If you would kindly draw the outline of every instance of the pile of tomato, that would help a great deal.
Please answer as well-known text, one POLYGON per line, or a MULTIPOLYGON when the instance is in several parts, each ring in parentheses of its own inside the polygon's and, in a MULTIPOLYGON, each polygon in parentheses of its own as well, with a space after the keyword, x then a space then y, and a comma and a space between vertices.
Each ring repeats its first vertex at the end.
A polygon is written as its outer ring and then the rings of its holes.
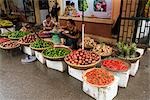
POLYGON ((84 77, 86 77, 86 81, 91 84, 94 85, 99 86, 103 86, 101 87, 106 86, 110 84, 114 81, 114 77, 113 74, 106 70, 101 68, 93 68, 93 69, 86 73, 84 77))
POLYGON ((6 42, 11 40, 8 40, 10 39, 5 38, 0 38, 0 43, 6 42))
POLYGON ((100 60, 100 59, 99 55, 98 55, 93 52, 88 51, 80 49, 76 51, 74 51, 65 58, 66 61, 72 64, 77 65, 87 65, 95 63, 100 60))
POLYGON ((127 71, 128 70, 128 66, 127 66, 126 62, 125 62, 121 60, 113 59, 109 59, 107 60, 103 60, 102 62, 102 66, 103 66, 110 69, 114 71, 127 71))

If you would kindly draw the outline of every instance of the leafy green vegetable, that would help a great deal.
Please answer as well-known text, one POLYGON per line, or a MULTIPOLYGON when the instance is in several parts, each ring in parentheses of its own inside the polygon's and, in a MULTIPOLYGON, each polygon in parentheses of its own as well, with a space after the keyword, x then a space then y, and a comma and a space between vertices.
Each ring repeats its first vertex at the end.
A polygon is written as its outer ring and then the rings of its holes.
POLYGON ((25 37, 23 36, 30 34, 28 32, 16 31, 8 33, 11 34, 7 36, 10 38, 13 39, 18 39, 22 37, 25 37))
POLYGON ((119 52, 119 56, 127 58, 130 58, 135 57, 136 50, 137 48, 135 43, 127 44, 126 44, 122 42, 122 44, 120 41, 118 44, 117 42, 117 47, 119 52))

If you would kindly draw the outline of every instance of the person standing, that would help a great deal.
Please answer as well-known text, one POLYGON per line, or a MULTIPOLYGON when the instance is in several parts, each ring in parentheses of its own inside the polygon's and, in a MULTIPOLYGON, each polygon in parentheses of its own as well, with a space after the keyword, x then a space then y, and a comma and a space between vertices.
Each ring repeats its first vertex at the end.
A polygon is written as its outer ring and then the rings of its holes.
POLYGON ((56 2, 53 6, 51 12, 51 16, 56 19, 56 22, 58 22, 58 13, 60 9, 60 7, 58 3, 56 2))

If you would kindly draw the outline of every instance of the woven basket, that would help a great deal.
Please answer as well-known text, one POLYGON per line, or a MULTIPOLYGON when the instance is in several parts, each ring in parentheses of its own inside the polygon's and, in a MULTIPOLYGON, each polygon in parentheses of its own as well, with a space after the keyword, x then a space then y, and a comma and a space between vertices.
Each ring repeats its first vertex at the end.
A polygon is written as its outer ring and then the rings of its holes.
POLYGON ((21 45, 29 46, 31 43, 27 43, 17 42, 21 45))
POLYGON ((108 58, 106 59, 105 59, 100 62, 101 66, 101 67, 113 72, 125 72, 129 69, 130 69, 131 65, 131 63, 129 61, 117 58, 108 58), (105 60, 116 60, 124 62, 125 65, 129 67, 128 68, 127 70, 119 71, 121 70, 114 70, 103 65, 102 62, 103 61, 105 60))
POLYGON ((30 45, 30 48, 36 51, 42 51, 48 49, 50 47, 44 48, 35 48, 30 45))
MULTIPOLYGON (((105 87, 110 86, 113 84, 114 80, 110 83, 106 85, 95 85, 91 83, 90 84, 87 80, 86 73, 87 73, 95 69, 100 69, 98 68, 91 68, 93 69, 89 69, 83 73, 83 79, 84 81, 92 86, 96 87, 101 88, 105 87)), ((107 72, 112 75, 114 75, 110 72, 107 72)), ((114 79, 115 79, 115 78, 114 77, 114 79)))
MULTIPOLYGON (((48 49, 50 47, 44 48, 35 48, 31 46, 31 43, 29 47, 34 50, 37 51, 42 51, 48 49)), ((51 42, 47 41, 47 42, 52 43, 51 46, 52 47, 54 47, 54 44, 51 42)))
POLYGON ((101 59, 100 59, 96 62, 92 64, 86 65, 76 65, 69 63, 71 62, 66 61, 66 58, 64 59, 65 61, 70 67, 81 70, 86 70, 92 68, 93 68, 99 63, 101 59))
MULTIPOLYGON (((16 45, 18 46, 12 48, 4 47, 0 45, 0 48, 3 49, 7 50, 14 49, 20 47, 20 44, 16 45)), ((8 40, 8 42, 9 42, 9 41, 8 40)), ((5 41, 5 43, 6 43, 6 42, 5 41)))
POLYGON ((19 40, 21 38, 23 37, 21 37, 15 38, 10 36, 9 34, 8 38, 14 40, 19 40))
POLYGON ((133 58, 126 58, 118 56, 118 58, 122 59, 123 60, 127 60, 131 62, 132 63, 134 63, 142 57, 142 55, 138 52, 136 52, 137 57, 133 58))
MULTIPOLYGON (((60 61, 64 60, 64 58, 68 55, 57 57, 51 57, 44 55, 43 51, 44 53, 44 51, 43 49, 42 55, 47 59, 53 60, 56 61, 60 61)), ((72 51, 69 47, 62 45, 58 46, 60 45, 55 46, 57 45, 53 46, 56 48, 65 48, 71 51, 72 51)))

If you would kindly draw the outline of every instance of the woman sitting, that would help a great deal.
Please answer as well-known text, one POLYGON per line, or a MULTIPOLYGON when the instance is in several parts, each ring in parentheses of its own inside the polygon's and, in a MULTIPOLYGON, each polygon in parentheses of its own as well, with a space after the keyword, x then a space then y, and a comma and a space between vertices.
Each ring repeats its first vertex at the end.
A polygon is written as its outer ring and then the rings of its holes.
POLYGON ((53 29, 54 25, 54 21, 51 20, 51 16, 49 15, 47 15, 46 18, 47 19, 43 21, 43 30, 45 31, 49 31, 53 29))
POLYGON ((63 37, 63 39, 64 37, 66 41, 65 44, 67 46, 69 46, 73 49, 77 49, 77 43, 81 35, 79 31, 77 30, 75 22, 71 19, 70 18, 67 22, 67 26, 63 27, 61 27, 69 32, 64 31, 63 33, 62 31, 63 37))

